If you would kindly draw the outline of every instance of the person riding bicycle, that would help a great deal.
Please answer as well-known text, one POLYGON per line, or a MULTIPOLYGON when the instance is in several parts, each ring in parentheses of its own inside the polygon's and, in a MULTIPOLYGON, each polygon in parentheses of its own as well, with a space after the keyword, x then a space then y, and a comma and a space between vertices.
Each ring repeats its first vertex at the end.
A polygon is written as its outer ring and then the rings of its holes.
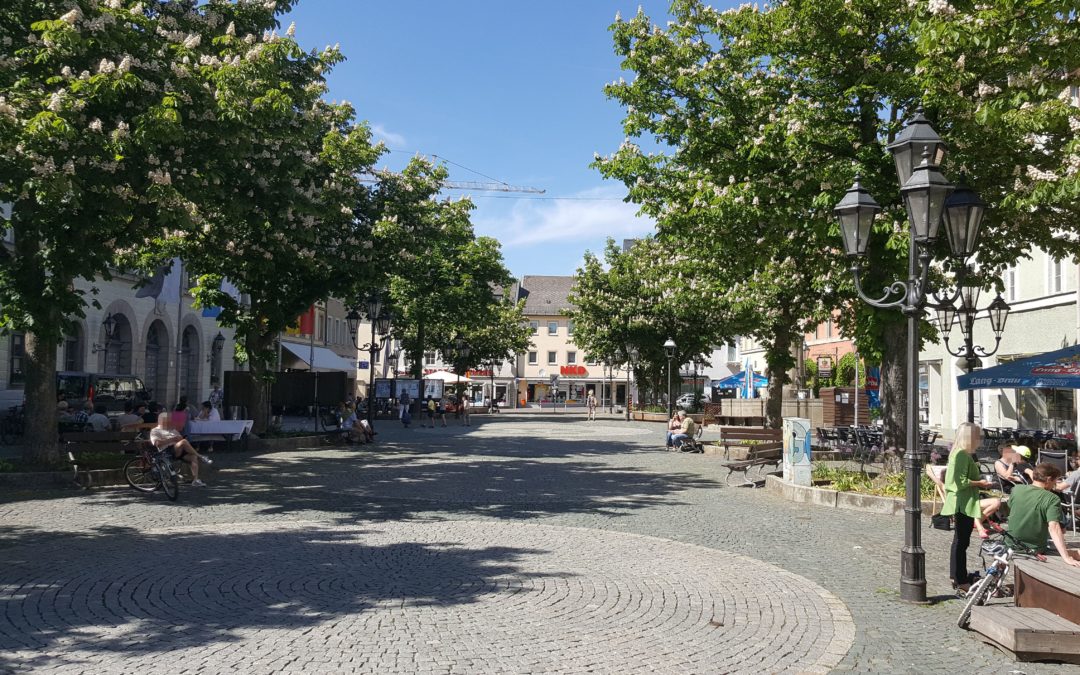
POLYGON ((176 459, 185 461, 189 464, 193 479, 191 486, 196 487, 206 486, 204 482, 199 479, 198 474, 200 460, 209 465, 213 463, 209 458, 199 455, 195 448, 177 431, 172 426, 172 415, 168 412, 161 412, 158 417, 157 426, 152 429, 150 435, 150 441, 157 450, 170 453, 176 459))
POLYGON ((1080 559, 1066 546, 1062 524, 1061 503, 1059 498, 1051 489, 1057 482, 1061 475, 1060 468, 1048 463, 1037 464, 1033 472, 1033 483, 1029 485, 1018 485, 1012 489, 1009 501, 1010 512, 1008 524, 1008 531, 1013 537, 1040 553, 1047 552, 1047 539, 1051 540, 1058 554, 1066 564, 1080 568, 1080 559))

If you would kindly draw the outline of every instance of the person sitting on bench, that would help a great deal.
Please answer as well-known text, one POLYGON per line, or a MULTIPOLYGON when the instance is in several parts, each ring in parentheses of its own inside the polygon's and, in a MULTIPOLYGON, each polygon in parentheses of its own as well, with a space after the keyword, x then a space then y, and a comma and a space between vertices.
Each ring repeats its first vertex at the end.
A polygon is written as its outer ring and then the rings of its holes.
POLYGON ((687 415, 684 410, 679 409, 673 417, 673 423, 678 420, 679 428, 669 431, 667 444, 669 448, 676 449, 680 449, 684 441, 692 437, 695 431, 695 424, 691 417, 687 415))
POLYGON ((188 463, 190 467, 193 479, 191 485, 195 487, 206 486, 198 477, 200 460, 208 465, 213 463, 208 457, 200 456, 193 446, 178 432, 172 428, 172 414, 168 412, 161 412, 158 417, 158 425, 151 430, 150 441, 157 450, 171 453, 172 457, 188 463))

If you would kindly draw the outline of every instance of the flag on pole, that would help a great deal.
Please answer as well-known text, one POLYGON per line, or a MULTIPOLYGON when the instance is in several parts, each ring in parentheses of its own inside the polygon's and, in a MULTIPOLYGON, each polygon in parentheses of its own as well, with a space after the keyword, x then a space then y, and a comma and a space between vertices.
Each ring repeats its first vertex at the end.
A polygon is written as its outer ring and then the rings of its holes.
POLYGON ((149 297, 164 302, 179 302, 180 296, 181 274, 181 263, 179 258, 175 258, 168 263, 157 268, 147 283, 136 291, 135 298, 142 298, 149 297))
MULTIPOLYGON (((239 301, 241 295, 238 288, 226 278, 221 281, 220 289, 234 299, 239 301)), ((202 316, 209 318, 216 318, 221 314, 222 308, 215 305, 215 307, 205 307, 202 311, 202 316)))

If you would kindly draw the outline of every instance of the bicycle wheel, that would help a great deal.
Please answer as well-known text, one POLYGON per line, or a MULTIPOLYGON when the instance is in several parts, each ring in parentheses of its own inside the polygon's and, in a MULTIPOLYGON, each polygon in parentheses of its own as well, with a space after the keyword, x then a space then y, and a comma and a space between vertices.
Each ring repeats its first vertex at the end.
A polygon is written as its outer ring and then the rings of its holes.
POLYGON ((124 471, 125 479, 131 487, 139 491, 148 493, 157 490, 159 486, 159 481, 152 463, 148 463, 142 456, 129 459, 124 466, 124 471))
POLYGON ((173 469, 170 462, 163 458, 158 458, 158 471, 160 478, 160 484, 167 497, 171 501, 176 501, 178 498, 178 472, 173 469))
POLYGON ((996 587, 1000 575, 995 574, 986 576, 969 589, 965 606, 956 624, 962 628, 967 628, 972 610, 976 606, 984 605, 990 594, 996 587))

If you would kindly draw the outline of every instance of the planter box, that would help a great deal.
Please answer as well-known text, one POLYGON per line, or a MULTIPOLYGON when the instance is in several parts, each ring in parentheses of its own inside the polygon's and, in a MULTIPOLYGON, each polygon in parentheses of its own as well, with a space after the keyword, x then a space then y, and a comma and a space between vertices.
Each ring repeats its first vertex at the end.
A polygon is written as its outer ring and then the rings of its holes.
MULTIPOLYGON (((798 486, 785 482, 780 477, 769 475, 766 479, 766 488, 774 493, 779 494, 790 501, 837 508, 890 515, 904 515, 904 498, 899 498, 838 491, 824 487, 814 487, 798 486)), ((941 506, 933 501, 922 501, 922 513, 927 516, 935 514, 941 506)))
POLYGON ((666 413, 636 412, 632 412, 632 419, 637 421, 656 422, 666 422, 668 419, 666 413))

